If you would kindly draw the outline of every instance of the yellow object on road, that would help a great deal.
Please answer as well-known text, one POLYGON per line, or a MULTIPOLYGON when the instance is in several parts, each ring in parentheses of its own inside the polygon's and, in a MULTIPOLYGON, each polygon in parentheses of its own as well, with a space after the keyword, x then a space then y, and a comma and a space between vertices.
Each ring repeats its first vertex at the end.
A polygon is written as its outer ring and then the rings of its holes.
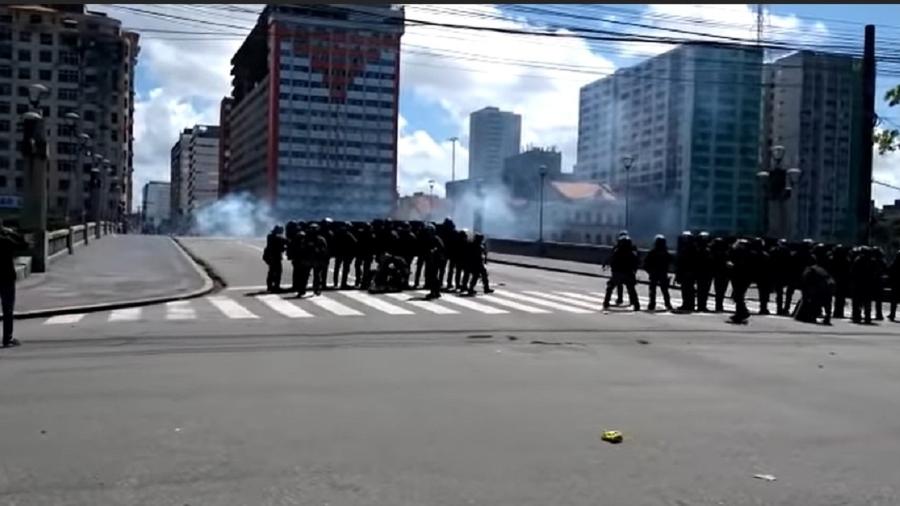
POLYGON ((611 430, 607 431, 604 431, 601 437, 604 441, 615 444, 621 443, 623 440, 623 436, 621 432, 616 430, 611 430))

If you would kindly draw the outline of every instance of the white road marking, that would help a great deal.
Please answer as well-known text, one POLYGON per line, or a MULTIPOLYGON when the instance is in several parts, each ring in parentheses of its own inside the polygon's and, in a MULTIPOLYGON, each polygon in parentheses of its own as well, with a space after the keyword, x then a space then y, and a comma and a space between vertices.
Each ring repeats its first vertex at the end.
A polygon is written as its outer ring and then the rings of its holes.
POLYGON ((111 322, 136 321, 140 319, 142 312, 142 307, 135 307, 131 308, 125 308, 112 311, 108 317, 108 321, 111 322))
POLYGON ((313 315, 295 305, 289 301, 282 298, 274 294, 267 294, 255 297, 255 298, 275 311, 289 318, 304 318, 313 317, 313 315))
POLYGON ((535 314, 549 314, 551 311, 526 305, 516 302, 489 295, 484 295, 479 297, 481 299, 499 305, 505 306, 525 312, 535 314))
POLYGON ((594 313, 594 311, 566 305, 520 294, 512 292, 502 291, 496 291, 494 295, 498 295, 519 300, 537 305, 572 313, 581 314, 589 314, 594 313))
POLYGON ((221 296, 210 296, 206 299, 223 313, 227 317, 231 319, 255 319, 259 317, 235 301, 227 297, 221 296))
POLYGON ((78 322, 87 315, 83 313, 81 314, 66 314, 49 317, 44 323, 48 325, 69 324, 73 324, 78 322))
POLYGON ((577 307, 581 307, 592 310, 600 309, 596 303, 579 300, 558 295, 536 291, 523 291, 523 293, 528 295, 572 305, 577 307))
POLYGON ((388 294, 389 297, 402 301, 435 314, 458 314, 458 311, 442 306, 431 301, 417 300, 413 300, 411 295, 404 293, 395 293, 393 294, 388 294))
POLYGON ((596 304, 601 304, 602 306, 603 297, 594 297, 573 292, 569 292, 559 291, 558 294, 567 296, 573 298, 595 303, 596 304))
POLYGON ((363 292, 353 291, 342 291, 337 293, 339 293, 358 302, 390 315, 414 315, 415 313, 402 307, 392 304, 373 296, 363 292))
MULTIPOLYGON (((468 299, 463 298, 450 294, 442 294, 441 299, 440 300, 486 314, 508 314, 509 312, 503 309, 478 303, 468 299)), ((428 293, 425 289, 418 293, 428 293)))
POLYGON ((263 290, 268 287, 264 285, 257 285, 255 286, 230 286, 223 289, 229 291, 248 290, 263 290))
POLYGON ((362 316, 362 313, 354 309, 321 295, 307 299, 312 303, 330 312, 339 316, 362 316))
POLYGON ((181 320, 196 319, 196 314, 194 308, 190 306, 190 301, 174 301, 166 303, 167 312, 166 315, 166 320, 181 320))

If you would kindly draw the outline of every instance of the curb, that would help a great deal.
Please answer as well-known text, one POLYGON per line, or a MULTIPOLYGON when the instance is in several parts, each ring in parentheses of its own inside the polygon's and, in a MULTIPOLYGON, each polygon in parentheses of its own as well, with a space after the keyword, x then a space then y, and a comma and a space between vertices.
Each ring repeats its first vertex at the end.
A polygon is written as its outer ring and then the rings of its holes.
POLYGON ((197 273, 203 280, 203 287, 186 294, 161 296, 123 301, 76 306, 70 306, 14 313, 14 319, 28 319, 61 315, 65 314, 82 313, 110 310, 141 306, 194 298, 208 294, 219 288, 213 278, 208 272, 209 268, 202 261, 198 261, 190 251, 172 236, 172 240, 176 245, 178 251, 186 258, 197 273))

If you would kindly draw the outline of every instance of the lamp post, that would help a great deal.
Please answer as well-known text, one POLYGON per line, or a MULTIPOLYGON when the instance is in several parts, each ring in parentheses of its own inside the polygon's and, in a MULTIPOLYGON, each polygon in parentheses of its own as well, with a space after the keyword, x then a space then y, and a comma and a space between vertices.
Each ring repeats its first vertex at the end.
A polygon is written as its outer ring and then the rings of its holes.
POLYGON ((49 89, 41 84, 33 84, 28 88, 31 110, 22 115, 23 132, 22 154, 26 161, 26 175, 28 183, 22 221, 23 227, 32 233, 33 243, 32 272, 46 272, 47 238, 46 234, 47 220, 47 182, 46 165, 48 157, 45 122, 41 112, 40 101, 49 95, 49 89))
POLYGON ((788 204, 794 194, 793 187, 799 180, 802 171, 798 168, 792 168, 785 170, 782 166, 785 150, 784 146, 778 145, 772 147, 771 154, 774 165, 771 170, 762 170, 757 173, 763 195, 763 231, 765 235, 783 237, 787 236, 793 238, 795 225, 795 217, 787 211, 788 204), (770 208, 775 211, 775 219, 770 219, 770 208))
POLYGON ((455 181, 455 149, 456 143, 459 139, 455 136, 448 139, 452 144, 452 150, 451 173, 451 181, 455 181))
POLYGON ((540 180, 539 191, 539 234, 538 241, 541 245, 543 242, 543 224, 544 202, 544 192, 545 180, 547 173, 547 166, 542 164, 539 168, 539 176, 540 180))
POLYGON ((433 221, 433 212, 434 204, 433 189, 436 182, 432 179, 428 179, 429 193, 428 221, 433 221))
POLYGON ((622 161, 625 171, 625 230, 628 230, 629 226, 629 208, 630 186, 630 171, 637 157, 633 155, 626 155, 622 157, 622 161))
POLYGON ((70 176, 68 197, 69 203, 66 210, 66 216, 67 220, 70 224, 74 222, 79 211, 79 208, 83 208, 83 198, 78 198, 80 191, 81 184, 75 184, 81 182, 81 172, 83 163, 82 156, 86 151, 91 136, 83 132, 79 132, 80 115, 75 112, 69 112, 64 115, 66 125, 70 127, 70 131, 69 136, 75 136, 77 140, 76 147, 76 157, 75 168, 70 176))

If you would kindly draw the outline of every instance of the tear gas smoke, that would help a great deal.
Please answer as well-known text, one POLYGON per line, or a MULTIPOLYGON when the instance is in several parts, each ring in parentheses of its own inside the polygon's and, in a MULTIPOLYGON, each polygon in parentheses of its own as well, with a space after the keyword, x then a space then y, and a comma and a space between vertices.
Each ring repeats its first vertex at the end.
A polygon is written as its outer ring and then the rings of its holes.
POLYGON ((191 232, 200 235, 252 237, 264 236, 276 222, 269 204, 248 194, 236 194, 227 196, 202 208, 196 213, 191 232))

